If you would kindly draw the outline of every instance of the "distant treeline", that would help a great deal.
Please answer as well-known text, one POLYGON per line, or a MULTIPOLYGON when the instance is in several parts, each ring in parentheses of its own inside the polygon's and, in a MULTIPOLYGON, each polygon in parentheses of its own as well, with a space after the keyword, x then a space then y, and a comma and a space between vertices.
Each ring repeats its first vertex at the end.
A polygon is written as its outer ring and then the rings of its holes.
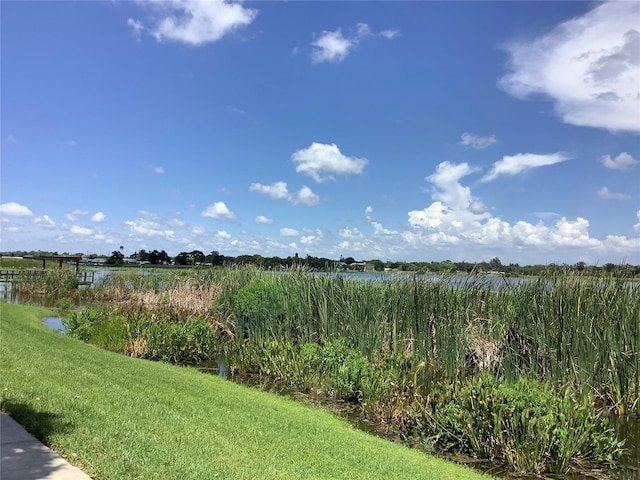
MULTIPOLYGON (((606 272, 640 277, 640 265, 635 265, 607 263, 603 265, 589 265, 582 261, 572 264, 555 264, 521 265, 517 263, 503 264, 497 256, 487 262, 454 262, 450 260, 425 262, 384 261, 377 259, 361 259, 357 260, 352 257, 333 259, 308 255, 303 257, 297 255, 284 257, 267 257, 257 254, 252 255, 228 256, 215 251, 206 254, 198 250, 180 253, 173 258, 164 250, 154 250, 148 251, 143 249, 125 257, 121 250, 112 252, 110 256, 104 255, 63 252, 62 255, 78 255, 89 259, 104 258, 107 264, 114 265, 126 264, 125 258, 141 264, 156 265, 201 266, 219 266, 233 264, 251 264, 267 269, 281 269, 296 266, 303 266, 312 270, 324 271, 329 270, 347 270, 381 272, 387 271, 400 272, 439 273, 451 272, 462 273, 487 273, 517 276, 537 275, 570 270, 594 274, 602 272, 606 272)), ((37 258, 43 255, 59 255, 59 252, 40 251, 22 251, 0 252, 3 257, 37 258)))

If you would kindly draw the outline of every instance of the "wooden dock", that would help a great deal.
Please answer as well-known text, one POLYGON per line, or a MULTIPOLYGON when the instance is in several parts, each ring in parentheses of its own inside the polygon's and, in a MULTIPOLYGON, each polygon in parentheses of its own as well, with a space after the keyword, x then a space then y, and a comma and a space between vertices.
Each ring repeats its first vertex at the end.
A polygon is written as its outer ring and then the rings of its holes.
MULTIPOLYGON (((33 282, 41 280, 51 271, 47 270, 20 270, 0 269, 0 282, 12 282, 16 281, 33 282)), ((80 272, 75 272, 76 277, 79 285, 91 285, 94 283, 95 275, 95 271, 84 271, 80 272)))

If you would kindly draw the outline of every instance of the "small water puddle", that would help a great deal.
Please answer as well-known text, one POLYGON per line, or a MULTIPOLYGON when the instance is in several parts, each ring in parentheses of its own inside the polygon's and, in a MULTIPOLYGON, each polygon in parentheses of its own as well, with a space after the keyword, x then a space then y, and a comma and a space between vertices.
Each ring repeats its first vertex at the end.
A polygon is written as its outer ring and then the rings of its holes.
POLYGON ((47 317, 43 319, 43 324, 48 327, 54 329, 57 333, 62 334, 66 334, 67 330, 62 321, 61 317, 47 317))

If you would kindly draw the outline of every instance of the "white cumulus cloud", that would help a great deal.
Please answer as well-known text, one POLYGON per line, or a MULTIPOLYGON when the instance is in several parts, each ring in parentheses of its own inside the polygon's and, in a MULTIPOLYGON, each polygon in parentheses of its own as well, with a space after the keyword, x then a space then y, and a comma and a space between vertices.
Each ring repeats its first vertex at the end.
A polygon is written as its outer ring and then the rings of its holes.
POLYGON ((93 234, 93 230, 89 228, 74 225, 70 228, 70 232, 77 235, 88 236, 93 234))
POLYGON ((639 162, 634 157, 626 152, 623 152, 614 158, 609 155, 605 155, 601 157, 601 162, 606 168, 624 171, 628 170, 635 166, 639 162))
POLYGON ((334 179, 333 174, 345 175, 348 174, 361 174, 368 161, 366 158, 349 157, 343 154, 335 144, 324 144, 313 142, 308 148, 299 150, 293 153, 292 160, 296 165, 296 171, 307 175, 319 182, 329 179, 334 179))
POLYGON ((100 212, 97 212, 91 216, 91 220, 94 222, 103 222, 106 218, 105 214, 103 212, 99 211, 100 212))
POLYGON ((295 229, 286 227, 285 227, 281 229, 280 230, 280 234, 283 236, 297 236, 299 235, 299 231, 295 229))
POLYGON ((314 63, 329 62, 338 62, 344 59, 357 42, 353 39, 348 39, 343 36, 341 30, 339 29, 335 31, 324 31, 316 38, 312 44, 313 49, 312 54, 312 60, 314 63))
POLYGON ((11 216, 19 216, 17 217, 26 216, 32 216, 33 214, 29 208, 16 202, 9 202, 7 203, 0 204, 0 214, 11 216))
MULTIPOLYGON (((581 216, 573 220, 563 217, 558 218, 553 225, 547 225, 541 221, 535 224, 520 220, 512 224, 489 213, 489 209, 478 199, 473 197, 469 188, 461 184, 462 179, 474 170, 466 164, 456 165, 443 161, 427 179, 435 187, 432 196, 435 201, 423 209, 408 211, 408 222, 412 229, 402 232, 401 237, 406 245, 412 245, 417 249, 432 246, 443 248, 454 246, 461 246, 481 248, 497 248, 509 250, 533 247, 542 250, 552 251, 556 248, 583 248, 605 253, 609 248, 620 252, 633 249, 640 239, 624 237, 608 237, 603 240, 592 237, 589 232, 589 221, 581 216), (473 205, 480 204, 482 209, 473 205)), ((391 237, 396 241, 398 236, 391 237)))
MULTIPOLYGON (((207 1, 195 0, 163 0, 165 1, 149 3, 159 12, 161 17, 151 32, 158 42, 166 40, 180 42, 196 46, 217 41, 226 35, 240 28, 251 24, 257 15, 257 10, 245 8, 238 2, 231 2, 223 0, 211 0, 207 1)), ((142 23, 129 19, 128 24, 134 29, 134 33, 142 31, 142 23)))
POLYGON ((274 200, 285 200, 293 204, 302 204, 306 206, 313 206, 319 203, 320 198, 309 187, 304 186, 297 192, 292 193, 288 191, 287 183, 280 181, 270 185, 266 185, 259 183, 252 183, 248 189, 253 192, 267 195, 274 200))
POLYGON ((453 164, 446 161, 440 163, 436 168, 435 172, 426 178, 435 188, 433 195, 434 200, 441 201, 449 207, 454 208, 460 211, 464 211, 473 206, 473 211, 483 210, 481 202, 472 197, 470 188, 462 185, 459 180, 477 170, 466 163, 458 164, 453 164))
POLYGON ((268 195, 271 199, 276 200, 290 200, 290 194, 286 182, 279 181, 274 183, 270 185, 266 185, 259 183, 252 183, 249 188, 252 192, 268 195))
POLYGON ((569 20, 531 42, 516 42, 507 47, 510 57, 510 72, 500 80, 501 87, 513 96, 524 98, 534 94, 542 94, 554 99, 556 113, 568 124, 608 129, 612 131, 627 131, 640 132, 640 57, 640 3, 632 1, 611 1, 598 4, 584 15, 569 20))
POLYGON ((35 218, 33 220, 34 223, 47 227, 52 227, 56 225, 56 223, 47 215, 43 215, 35 218))
POLYGON ((518 174, 523 171, 528 169, 551 165, 569 160, 571 157, 564 153, 559 152, 557 153, 540 155, 527 153, 510 156, 504 156, 502 160, 494 163, 490 172, 480 180, 484 182, 492 181, 500 176, 506 175, 511 176, 518 174))
POLYGON ((320 199, 318 195, 313 192, 309 187, 303 186, 298 192, 294 194, 294 203, 300 203, 306 206, 313 206, 318 204, 320 199))
POLYGON ((314 236, 312 235, 308 235, 310 236, 302 236, 300 239, 301 244, 309 246, 310 245, 312 245, 317 242, 318 239, 314 236))
POLYGON ((217 219, 234 219, 236 215, 231 211, 229 209, 224 202, 221 201, 209 206, 203 211, 201 213, 202 216, 217 219))
POLYGON ((273 219, 270 218, 265 216, 260 215, 255 217, 254 222, 257 224, 271 224, 273 223, 273 219))

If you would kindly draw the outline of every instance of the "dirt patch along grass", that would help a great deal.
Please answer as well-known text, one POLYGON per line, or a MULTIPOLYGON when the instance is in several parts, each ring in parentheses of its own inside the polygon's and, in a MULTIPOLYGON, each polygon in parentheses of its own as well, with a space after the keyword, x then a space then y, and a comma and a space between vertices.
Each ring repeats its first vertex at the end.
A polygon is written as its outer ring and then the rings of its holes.
POLYGON ((251 479, 258 478, 281 479, 414 479, 481 478, 480 474, 362 433, 335 417, 271 394, 252 390, 194 370, 117 355, 57 334, 41 324, 41 319, 51 313, 39 308, 0 304, 0 406, 73 463, 83 466, 95 480, 147 478, 182 479, 251 479))

